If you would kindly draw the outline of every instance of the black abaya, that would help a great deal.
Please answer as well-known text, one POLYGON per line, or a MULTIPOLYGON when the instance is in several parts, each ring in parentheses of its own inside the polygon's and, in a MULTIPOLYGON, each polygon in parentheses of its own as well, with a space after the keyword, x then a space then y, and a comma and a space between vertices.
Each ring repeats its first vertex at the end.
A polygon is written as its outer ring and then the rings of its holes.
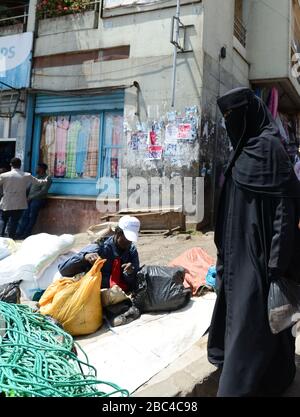
POLYGON ((235 150, 228 167, 225 183, 222 191, 215 234, 215 241, 218 251, 217 273, 218 295, 209 334, 208 355, 210 362, 222 368, 218 396, 229 396, 240 397, 244 396, 279 395, 291 384, 295 375, 295 342, 290 328, 276 336, 272 334, 269 325, 267 311, 267 300, 271 280, 284 276, 296 277, 300 263, 297 258, 299 243, 299 232, 297 226, 299 218, 299 184, 294 179, 294 172, 278 136, 277 130, 268 111, 249 89, 239 89, 229 93, 219 105, 224 114, 233 109, 226 123, 231 141, 235 150), (242 106, 232 107, 232 96, 235 104, 239 99, 242 95, 242 106), (234 119, 236 111, 239 118, 234 119))

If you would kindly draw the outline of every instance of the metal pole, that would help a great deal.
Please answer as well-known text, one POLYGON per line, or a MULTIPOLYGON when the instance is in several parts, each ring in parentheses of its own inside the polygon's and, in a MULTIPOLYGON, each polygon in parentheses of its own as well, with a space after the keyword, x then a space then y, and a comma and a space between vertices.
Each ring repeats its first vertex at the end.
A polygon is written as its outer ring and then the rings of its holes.
MULTIPOLYGON (((175 18, 176 24, 176 29, 175 42, 174 49, 173 64, 173 68, 172 87, 172 100, 171 107, 175 107, 175 97, 176 81, 177 53, 177 48, 179 37, 179 29, 180 9, 180 0, 177 0, 176 19, 175 18)), ((174 20, 173 23, 174 25, 174 20)))
MULTIPOLYGON (((215 222, 215 207, 216 185, 217 177, 216 179, 217 157, 217 153, 219 137, 219 122, 218 124, 219 116, 219 111, 218 106, 216 101, 215 127, 215 134, 213 148, 213 156, 212 189, 211 212, 211 226, 214 230, 215 222)), ((221 90, 221 56, 219 53, 218 74, 218 94, 216 98, 216 99, 220 96, 221 90)))

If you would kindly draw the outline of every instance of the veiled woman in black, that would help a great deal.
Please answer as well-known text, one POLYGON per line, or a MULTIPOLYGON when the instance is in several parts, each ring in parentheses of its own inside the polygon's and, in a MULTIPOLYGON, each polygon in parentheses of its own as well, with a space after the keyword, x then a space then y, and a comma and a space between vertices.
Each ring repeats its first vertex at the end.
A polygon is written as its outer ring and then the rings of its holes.
POLYGON ((293 167, 281 142, 277 126, 265 104, 248 88, 240 88, 231 91, 218 100, 219 108, 224 116, 228 134, 234 149, 225 174, 225 181, 220 199, 215 234, 215 242, 218 250, 217 273, 217 289, 218 295, 209 334, 208 349, 209 361, 221 368, 218 396, 226 397, 267 396, 278 396, 291 384, 295 376, 295 340, 290 329, 275 335, 271 333, 268 320, 267 302, 270 282, 283 276, 296 280, 300 272, 300 252, 298 223, 299 219, 300 184, 295 175, 293 167))

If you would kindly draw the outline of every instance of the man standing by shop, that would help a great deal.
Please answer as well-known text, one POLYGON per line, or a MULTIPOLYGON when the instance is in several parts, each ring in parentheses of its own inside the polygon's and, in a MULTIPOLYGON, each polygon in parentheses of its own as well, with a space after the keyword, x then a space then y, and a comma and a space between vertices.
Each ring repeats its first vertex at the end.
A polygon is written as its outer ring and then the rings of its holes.
POLYGON ((20 239, 24 239, 31 235, 34 226, 37 220, 40 209, 44 207, 46 203, 46 198, 50 187, 52 182, 51 178, 47 176, 47 172, 48 166, 44 163, 39 163, 37 167, 37 179, 48 179, 47 184, 38 184, 34 183, 31 185, 28 197, 28 208, 24 211, 20 220, 19 225, 17 231, 17 237, 20 239))
POLYGON ((3 195, 0 204, 0 209, 2 210, 3 224, 1 232, 1 236, 4 236, 5 230, 7 225, 7 231, 8 237, 15 239, 19 220, 21 218, 23 211, 27 209, 28 206, 26 192, 29 186, 33 184, 48 184, 48 178, 44 179, 37 179, 30 174, 21 170, 21 160, 18 158, 13 158, 10 163, 11 167, 11 171, 4 173, 0 175, 0 187, 3 186, 3 195))

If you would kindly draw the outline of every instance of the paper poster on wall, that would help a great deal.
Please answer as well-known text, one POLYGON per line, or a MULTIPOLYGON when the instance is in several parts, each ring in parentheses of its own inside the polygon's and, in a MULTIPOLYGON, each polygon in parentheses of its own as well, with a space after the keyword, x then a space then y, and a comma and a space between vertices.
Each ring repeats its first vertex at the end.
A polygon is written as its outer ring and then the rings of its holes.
POLYGON ((174 158, 177 154, 177 144, 169 143, 165 145, 164 156, 166 157, 170 157, 174 158))
POLYGON ((169 123, 174 123, 176 120, 176 112, 174 111, 170 112, 168 112, 167 115, 167 119, 169 123))
POLYGON ((165 142, 167 143, 171 143, 176 144, 177 142, 178 133, 178 129, 176 125, 172 124, 168 124, 166 127, 165 134, 165 142))
POLYGON ((148 135, 146 132, 138 131, 139 132, 134 132, 131 134, 131 138, 129 144, 130 149, 136 151, 146 150, 148 146, 148 135))
POLYGON ((162 159, 163 146, 154 145, 150 145, 148 148, 148 154, 146 158, 150 160, 158 160, 162 159))
POLYGON ((178 140, 189 140, 193 139, 192 131, 192 127, 190 123, 183 123, 178 125, 178 132, 177 136, 178 140))
POLYGON ((152 145, 161 145, 161 131, 159 130, 151 130, 149 133, 149 144, 152 145))

